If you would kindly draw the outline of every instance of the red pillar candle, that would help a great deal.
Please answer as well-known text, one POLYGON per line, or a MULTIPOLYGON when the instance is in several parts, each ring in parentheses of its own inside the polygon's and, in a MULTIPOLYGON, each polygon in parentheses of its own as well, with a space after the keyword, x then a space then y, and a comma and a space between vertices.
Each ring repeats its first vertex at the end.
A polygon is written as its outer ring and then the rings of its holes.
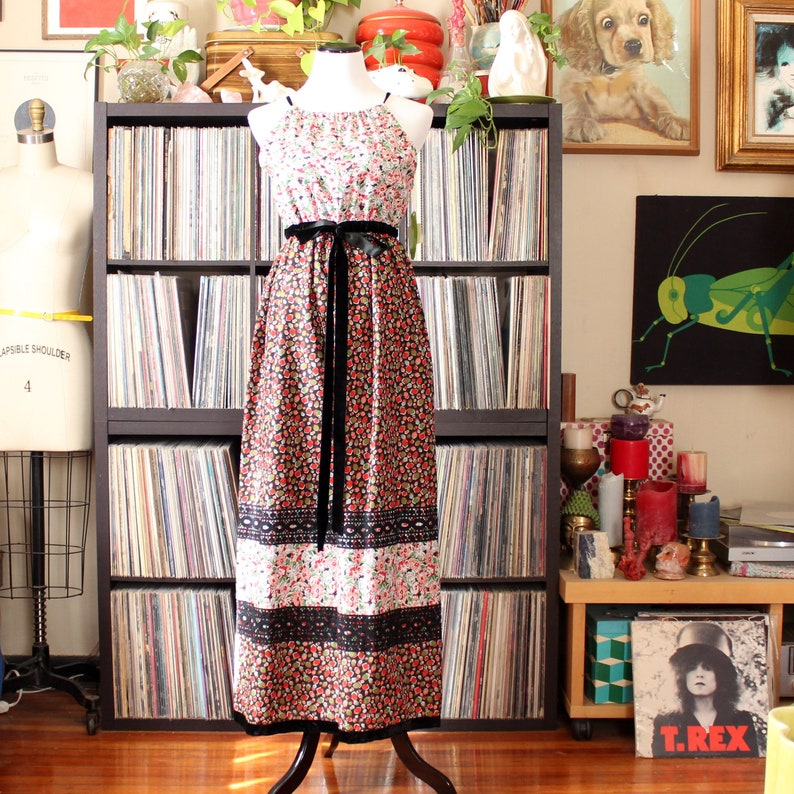
POLYGON ((646 481, 639 486, 636 496, 636 541, 640 548, 648 548, 677 540, 677 485, 670 481, 646 481))
POLYGON ((707 453, 702 451, 692 451, 688 452, 679 452, 677 456, 677 482, 680 491, 684 493, 704 493, 706 489, 707 453))
POLYGON ((616 474, 623 474, 625 478, 634 480, 647 479, 649 472, 649 457, 650 443, 647 438, 638 440, 628 440, 618 439, 613 437, 610 442, 610 468, 616 474))

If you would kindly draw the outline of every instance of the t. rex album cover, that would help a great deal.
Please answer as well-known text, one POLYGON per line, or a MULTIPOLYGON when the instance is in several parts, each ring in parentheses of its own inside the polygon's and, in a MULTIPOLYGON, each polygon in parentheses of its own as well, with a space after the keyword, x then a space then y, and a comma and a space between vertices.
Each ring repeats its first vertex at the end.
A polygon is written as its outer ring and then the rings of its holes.
POLYGON ((636 755, 642 757, 756 757, 766 755, 766 720, 769 707, 769 620, 767 614, 702 612, 640 612, 632 623, 632 654, 633 660, 636 755))

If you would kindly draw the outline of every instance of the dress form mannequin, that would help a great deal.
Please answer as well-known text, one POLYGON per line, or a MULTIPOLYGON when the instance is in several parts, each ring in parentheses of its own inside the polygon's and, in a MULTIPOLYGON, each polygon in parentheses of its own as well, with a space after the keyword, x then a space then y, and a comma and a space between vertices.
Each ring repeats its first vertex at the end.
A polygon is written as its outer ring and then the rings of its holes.
POLYGON ((31 100, 32 128, 18 132, 18 165, 0 171, 0 195, 4 204, 0 215, 0 414, 4 418, 0 430, 0 450, 81 451, 92 447, 91 348, 86 319, 78 311, 82 284, 91 244, 93 193, 91 174, 58 163, 52 130, 42 128, 44 107, 40 100, 31 100))
MULTIPOLYGON (((362 52, 357 46, 336 43, 321 47, 316 53, 312 72, 304 86, 291 96, 291 101, 283 100, 254 109, 247 118, 253 134, 262 147, 263 159, 274 181, 287 183, 302 176, 314 184, 321 184, 326 173, 336 174, 334 168, 341 164, 340 170, 347 174, 350 162, 356 154, 375 153, 380 149, 397 153, 393 159, 403 167, 392 172, 399 175, 413 170, 415 164, 412 150, 421 147, 431 127, 433 112, 429 107, 401 97, 391 96, 385 101, 385 92, 373 82, 366 68, 362 52), (310 176, 300 175, 301 161, 306 153, 314 154, 316 150, 317 155, 306 170, 310 176), (378 121, 361 126, 366 132, 359 134, 355 132, 360 121, 378 121), (381 134, 385 145, 380 148, 381 134)), ((333 395, 333 433, 337 432, 336 409, 342 404, 342 417, 348 412, 363 427, 368 425, 368 418, 362 421, 361 416, 372 408, 372 403, 357 402, 355 385, 343 375, 341 390, 336 379, 336 371, 355 371, 358 363, 348 366, 348 361, 366 361, 373 350, 386 349, 378 342, 362 341, 362 334, 348 332, 355 322, 348 325, 348 299, 355 302, 362 293, 378 295, 373 304, 387 299, 382 296, 391 295, 386 283, 399 283, 403 266, 410 275, 404 248, 397 242, 380 253, 356 253, 359 244, 342 237, 354 223, 365 227, 360 231, 386 238, 393 238, 395 230, 388 231, 380 228, 395 223, 387 202, 369 201, 366 184, 359 192, 340 190, 342 208, 338 215, 334 213, 335 190, 326 187, 323 196, 325 203, 296 200, 292 206, 286 200, 282 217, 294 213, 293 232, 288 231, 282 260, 276 261, 270 275, 275 285, 268 289, 274 297, 265 305, 269 328, 278 326, 281 321, 280 313, 293 315, 293 308, 304 300, 289 302, 279 297, 287 294, 292 282, 284 274, 304 267, 312 284, 310 289, 313 293, 319 284, 326 310, 323 314, 325 342, 324 362, 333 362, 333 367, 321 366, 316 369, 324 374, 313 382, 322 384, 322 395, 333 395), (295 232, 298 226, 315 227, 321 245, 314 242, 314 237, 302 241, 295 232), (327 240, 332 236, 325 224, 333 227, 333 235, 346 240, 341 244, 325 245, 321 235, 327 240), (318 204, 321 208, 319 213, 302 216, 301 212, 314 212, 318 204), (328 371, 335 373, 329 387, 328 371), (340 317, 344 318, 343 325, 336 326, 340 317), (345 203, 353 195, 357 201, 345 203), (352 351, 348 360, 348 342, 352 351), (314 276, 312 271, 327 275, 314 276), (328 288, 321 284, 327 278, 328 288), (300 240, 301 254, 296 244, 300 240), (362 218, 355 214, 360 209, 362 218), (338 345, 335 340, 346 340, 338 345)), ((262 674, 257 665, 247 666, 254 656, 250 651, 252 644, 243 628, 239 635, 239 646, 245 653, 240 656, 242 662, 237 669, 238 711, 242 721, 258 735, 262 725, 266 733, 275 721, 277 730, 294 730, 295 726, 310 725, 304 732, 300 747, 290 769, 270 790, 270 794, 289 794, 297 789, 310 767, 318 746, 321 734, 325 729, 319 716, 301 717, 278 724, 279 720, 253 722, 261 712, 256 704, 252 710, 248 709, 250 691, 262 691, 258 678, 262 674)), ((412 729, 410 718, 398 721, 393 720, 388 728, 378 730, 382 737, 389 736, 400 759, 411 772, 441 794, 456 794, 452 783, 417 754, 410 741, 407 731, 412 729)), ((241 476, 244 485, 241 491, 242 514, 250 508, 254 512, 254 489, 246 484, 260 476, 260 472, 248 478, 253 469, 250 461, 260 461, 256 446, 261 443, 258 427, 267 424, 266 411, 259 415, 255 406, 250 413, 262 421, 253 423, 249 438, 244 428, 243 452, 245 475, 241 476)), ((386 710, 383 715, 376 713, 378 706, 367 704, 362 712, 370 712, 368 725, 359 725, 358 735, 365 738, 354 738, 356 732, 350 730, 347 716, 329 716, 325 725, 336 724, 329 730, 336 730, 326 756, 332 755, 342 735, 342 741, 368 741, 367 728, 389 724, 389 715, 398 712, 397 708, 386 710)), ((328 515, 310 519, 309 525, 316 527, 318 551, 327 556, 327 560, 336 559, 339 548, 334 540, 321 547, 319 537, 325 543, 325 527, 330 526, 329 533, 334 536, 335 506, 332 499, 328 515), (323 527, 322 537, 318 530, 323 527)), ((254 372, 258 373, 279 368, 268 363, 281 354, 277 345, 268 345, 269 340, 263 339, 263 346, 255 345, 256 350, 268 350, 269 357, 255 358, 254 372)), ((394 493, 395 504, 401 504, 398 477, 387 478, 372 487, 379 492, 376 500, 379 504, 380 494, 394 493)), ((265 545, 252 538, 241 543, 242 554, 250 554, 252 560, 260 556, 265 545)), ((356 517, 348 520, 357 521, 366 514, 373 523, 380 521, 378 509, 370 510, 351 510, 347 515, 356 517)), ((385 155, 381 160, 364 158, 365 165, 357 164, 352 182, 366 173, 366 164, 387 163, 385 155)), ((258 587, 269 576, 267 560, 261 565, 254 563, 258 587)), ((404 713, 428 714, 431 722, 437 717, 427 705, 416 703, 416 709, 404 713)), ((402 540, 389 545, 395 561, 409 544, 402 540)), ((256 597, 246 602, 247 594, 241 598, 242 609, 259 610, 256 597)), ((305 564, 308 576, 312 578, 316 563, 313 549, 305 564)), ((339 449, 345 450, 347 439, 356 436, 354 432, 345 437, 343 421, 342 443, 338 444, 334 435, 334 453, 339 449)), ((298 388, 304 393, 310 393, 313 380, 304 376, 298 388)), ((343 589, 341 584, 326 596, 329 606, 343 589)), ((333 688, 334 673, 330 671, 323 685, 329 693, 333 688)), ((238 594, 249 591, 244 577, 238 577, 238 594)), ((369 554, 370 537, 366 531, 362 535, 362 547, 369 554)), ((316 498, 318 505, 329 503, 329 495, 327 490, 316 498)), ((346 484, 343 476, 340 488, 334 481, 332 493, 344 493, 346 484)), ((426 359, 416 355, 416 366, 420 368, 429 362, 429 349, 426 359)), ((334 458, 333 472, 345 471, 345 459, 340 466, 334 458)), ((302 541, 289 539, 289 549, 303 547, 302 541)), ((260 499, 257 511, 265 501, 262 495, 273 498, 263 490, 255 495, 260 499)), ((394 203, 395 216, 405 205, 399 200, 394 203)), ((258 381, 256 388, 259 393, 265 393, 264 381, 258 381)), ((358 617, 366 623, 372 614, 368 611, 358 617)), ((413 328, 413 319, 402 323, 401 328, 413 328)), ((380 369, 373 364, 370 371, 377 379, 380 369)), ((323 401, 319 409, 324 412, 330 402, 323 401)), ((385 617, 391 610, 391 605, 383 604, 388 612, 378 614, 385 617)), ((434 514, 427 522, 428 526, 435 526, 434 514)), ((366 675, 373 680, 380 677, 370 671, 366 675)), ((258 702, 269 703, 270 699, 266 694, 258 702)), ((292 319, 285 319, 285 327, 292 327, 292 319)), ((435 539, 427 538, 427 547, 435 544, 435 539)), ((377 434, 373 434, 376 444, 383 443, 377 434)), ((381 652, 385 658, 391 651, 384 648, 381 652)), ((380 667, 380 660, 374 660, 374 668, 380 667)), ((281 602, 277 595, 273 600, 274 605, 281 602)), ((424 382, 430 383, 430 369, 424 382)), ((409 645, 415 641, 411 638, 405 638, 409 645)), ((280 185, 286 194, 289 187, 280 185)), ((278 606, 271 611, 275 613, 282 608, 278 606)), ((285 387, 283 394, 289 393, 289 387, 285 387)), ((338 697, 345 697, 339 688, 338 697)), ((337 564, 323 561, 321 565, 337 564)), ((308 598, 307 603, 319 603, 308 598)), ((416 380, 418 391, 423 390, 416 380)), ((332 177, 327 184, 335 184, 332 177)), ((348 444, 352 451, 356 444, 348 444)), ((314 344, 306 348, 313 351, 314 344)), ((314 714, 320 715, 321 707, 314 714)), ((351 670, 353 678, 358 674, 351 670)), ((404 283, 411 283, 408 277, 404 283)), ((401 676, 395 673, 395 680, 401 676)), ((346 683, 345 688, 353 689, 346 683)))
MULTIPOLYGON (((384 92, 373 81, 366 67, 363 54, 357 45, 334 43, 317 48, 311 73, 302 87, 292 95, 292 104, 307 111, 321 113, 355 112, 376 106, 384 101, 384 92)), ((417 150, 422 146, 429 132, 433 116, 432 108, 424 104, 397 96, 390 96, 386 104, 417 150)), ((278 121, 289 110, 289 104, 285 98, 274 103, 256 108, 248 116, 249 125, 255 138, 261 140, 266 137, 278 121)))

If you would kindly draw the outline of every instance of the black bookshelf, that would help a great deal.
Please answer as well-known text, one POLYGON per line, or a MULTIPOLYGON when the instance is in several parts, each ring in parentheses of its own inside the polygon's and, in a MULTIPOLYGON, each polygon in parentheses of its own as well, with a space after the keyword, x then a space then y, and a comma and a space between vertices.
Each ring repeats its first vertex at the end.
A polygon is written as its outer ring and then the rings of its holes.
MULTIPOLYGON (((224 730, 236 727, 232 720, 134 719, 117 716, 114 695, 113 629, 110 603, 113 589, 145 584, 153 587, 213 584, 233 591, 233 580, 154 580, 111 576, 110 517, 113 506, 109 489, 108 451, 112 443, 137 439, 206 438, 239 439, 243 411, 232 409, 156 409, 108 407, 107 274, 119 272, 178 272, 247 274, 251 280, 251 298, 255 306, 254 277, 266 272, 269 262, 257 258, 257 243, 260 233, 257 200, 252 201, 250 260, 226 261, 139 261, 107 259, 107 196, 108 130, 115 126, 141 126, 245 127, 250 104, 176 104, 148 105, 97 103, 95 110, 94 162, 95 186, 94 261, 93 269, 95 333, 94 398, 96 464, 96 505, 102 717, 103 728, 118 730, 224 730)), ((547 261, 474 262, 416 262, 416 274, 547 274, 551 287, 548 350, 549 407, 535 410, 500 410, 436 411, 436 431, 439 441, 513 440, 547 444, 545 483, 546 534, 544 576, 515 579, 444 579, 441 587, 450 591, 463 586, 498 587, 506 585, 544 592, 546 605, 544 646, 539 662, 544 668, 542 719, 444 720, 443 728, 455 730, 509 730, 552 729, 557 721, 559 518, 559 439, 560 413, 562 200, 561 110, 558 104, 518 105, 502 104, 494 107, 497 128, 543 127, 548 129, 547 261)), ((445 107, 434 106, 434 127, 444 127, 445 107)))

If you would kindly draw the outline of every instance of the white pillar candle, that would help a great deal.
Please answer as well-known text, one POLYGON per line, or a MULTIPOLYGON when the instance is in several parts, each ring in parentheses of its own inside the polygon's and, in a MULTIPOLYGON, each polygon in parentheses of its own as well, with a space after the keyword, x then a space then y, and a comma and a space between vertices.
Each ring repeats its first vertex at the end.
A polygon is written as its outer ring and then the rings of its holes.
POLYGON ((598 488, 598 510, 601 530, 607 532, 610 547, 620 546, 623 542, 623 509, 624 487, 624 475, 609 471, 600 478, 598 488))
POLYGON ((591 427, 565 427, 563 437, 563 446, 567 449, 588 449, 592 448, 593 442, 593 431, 591 427))

